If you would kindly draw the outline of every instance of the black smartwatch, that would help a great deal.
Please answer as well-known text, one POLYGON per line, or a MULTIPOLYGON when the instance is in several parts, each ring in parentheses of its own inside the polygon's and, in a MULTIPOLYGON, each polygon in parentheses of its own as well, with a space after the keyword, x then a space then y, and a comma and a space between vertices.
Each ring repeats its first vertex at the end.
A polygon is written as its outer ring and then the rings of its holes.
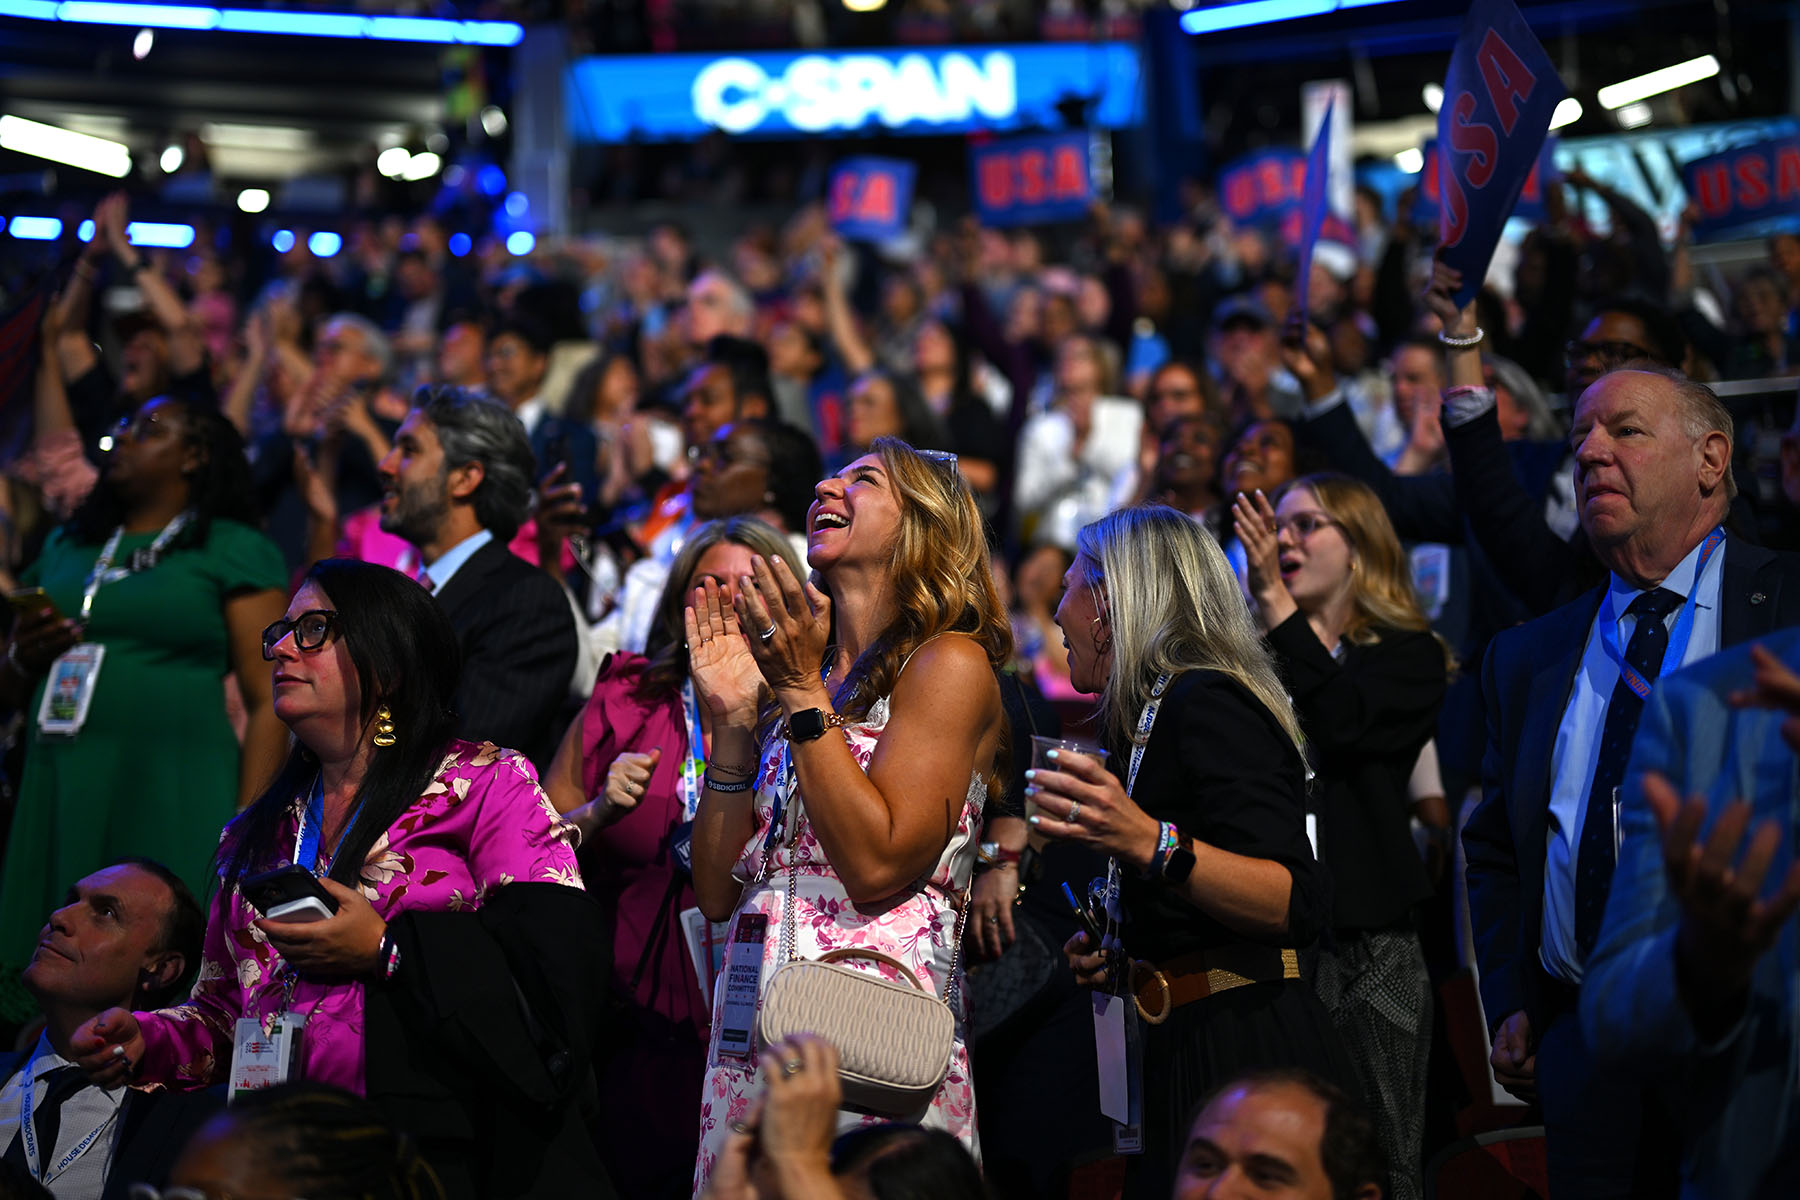
POLYGON ((1174 886, 1179 886, 1185 883, 1196 865, 1196 857, 1190 846, 1188 837, 1177 829, 1175 847, 1168 852, 1162 866, 1162 878, 1165 883, 1174 886))
POLYGON ((823 736, 827 729, 840 727, 848 721, 837 712, 826 714, 823 709, 817 707, 796 712, 785 724, 784 733, 790 742, 797 743, 815 740, 823 736))

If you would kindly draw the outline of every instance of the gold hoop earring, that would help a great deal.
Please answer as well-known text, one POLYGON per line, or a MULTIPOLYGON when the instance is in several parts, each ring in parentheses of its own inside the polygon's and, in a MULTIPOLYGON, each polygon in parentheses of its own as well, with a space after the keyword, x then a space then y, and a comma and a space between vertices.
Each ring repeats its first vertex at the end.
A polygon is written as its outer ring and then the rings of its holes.
POLYGON ((384 704, 379 707, 376 714, 376 730, 372 740, 373 745, 380 748, 388 748, 396 745, 395 727, 393 723, 391 710, 384 704))

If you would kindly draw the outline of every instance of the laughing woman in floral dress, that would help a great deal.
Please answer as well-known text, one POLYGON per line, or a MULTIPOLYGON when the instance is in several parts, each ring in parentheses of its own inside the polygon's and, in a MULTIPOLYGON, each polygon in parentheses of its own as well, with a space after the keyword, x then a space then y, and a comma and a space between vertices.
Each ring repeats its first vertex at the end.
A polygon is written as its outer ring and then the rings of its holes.
POLYGON ((334 558, 316 565, 261 642, 273 669, 274 709, 295 736, 291 753, 273 784, 223 832, 200 977, 188 1003, 156 1012, 105 1011, 75 1034, 80 1062, 97 1084, 199 1088, 225 1081, 231 1073, 237 1021, 250 1017, 268 1033, 282 1012, 306 1017, 292 1075, 364 1093, 418 1140, 452 1196, 611 1195, 573 1100, 582 1081, 565 1064, 586 1062, 605 970, 592 948, 605 945, 597 910, 581 889, 573 833, 538 787, 530 764, 514 751, 456 740, 451 705, 460 670, 455 635, 441 609, 417 583, 386 567, 334 558), (240 887, 250 875, 291 863, 311 870, 336 906, 335 915, 308 923, 261 918, 240 887))
MULTIPOLYGON (((734 609, 709 582, 688 614, 694 685, 713 715, 714 742, 693 839, 694 890, 701 909, 715 921, 756 913, 767 917, 762 985, 784 957, 784 909, 791 893, 793 951, 805 959, 848 946, 878 952, 903 962, 934 995, 947 996, 955 973, 956 914, 973 866, 986 794, 996 783, 1004 748, 1004 719, 996 672, 1010 655, 1010 630, 991 580, 982 526, 971 492, 949 456, 926 455, 885 437, 870 452, 818 485, 808 520, 808 557, 823 591, 780 560, 753 559, 754 575, 739 581, 734 609), (759 717, 756 697, 765 681, 778 708, 759 717)), ((722 989, 714 1003, 695 1192, 704 1186, 732 1124, 747 1119, 755 1069, 721 1052, 722 989)), ((909 1118, 944 1129, 976 1148, 974 1102, 960 1017, 949 1073, 930 1102, 909 1118)), ((845 1112, 843 1126, 877 1119, 845 1112)))

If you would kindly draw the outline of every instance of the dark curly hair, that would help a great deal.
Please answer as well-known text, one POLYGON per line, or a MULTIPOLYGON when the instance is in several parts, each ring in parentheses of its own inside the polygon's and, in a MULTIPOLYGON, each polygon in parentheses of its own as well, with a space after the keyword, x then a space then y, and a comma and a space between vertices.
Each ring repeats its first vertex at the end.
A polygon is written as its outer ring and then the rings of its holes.
MULTIPOLYGON (((198 452, 199 463, 187 477, 193 520, 174 540, 173 547, 204 546, 214 519, 229 518, 256 527, 260 518, 243 438, 234 425, 217 409, 171 394, 148 399, 136 412, 140 412, 154 402, 181 412, 180 432, 184 445, 198 452)), ((125 519, 125 504, 110 483, 111 460, 107 460, 98 483, 66 523, 65 528, 76 543, 103 543, 125 519)))

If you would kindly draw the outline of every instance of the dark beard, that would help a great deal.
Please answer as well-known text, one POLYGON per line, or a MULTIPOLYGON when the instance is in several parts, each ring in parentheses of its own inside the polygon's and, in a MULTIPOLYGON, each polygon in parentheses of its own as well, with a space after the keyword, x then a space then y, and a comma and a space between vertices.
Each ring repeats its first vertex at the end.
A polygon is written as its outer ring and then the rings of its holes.
POLYGON ((437 486, 430 489, 416 485, 401 487, 396 494, 396 502, 392 510, 381 512, 379 523, 381 530, 395 535, 416 546, 427 544, 434 539, 449 514, 450 504, 445 480, 439 480, 437 486))

